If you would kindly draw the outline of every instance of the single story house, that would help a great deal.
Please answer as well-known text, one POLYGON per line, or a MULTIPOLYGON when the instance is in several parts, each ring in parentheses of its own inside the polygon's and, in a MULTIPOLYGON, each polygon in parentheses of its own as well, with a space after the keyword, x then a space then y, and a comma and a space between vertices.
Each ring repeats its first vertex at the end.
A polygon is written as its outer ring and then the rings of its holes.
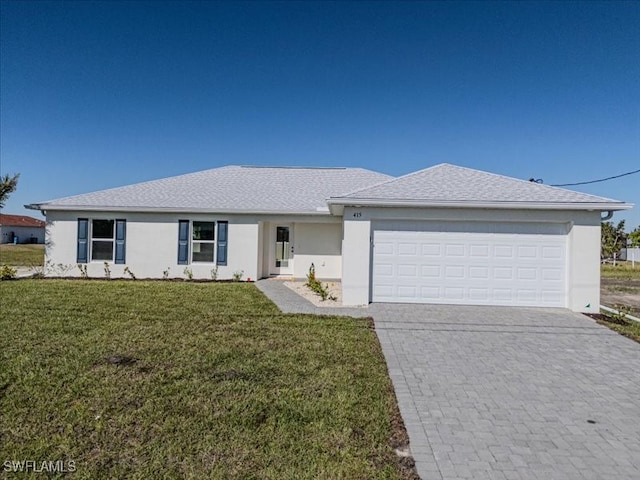
MULTIPOLYGON (((600 231, 601 213, 632 208, 627 203, 448 164, 441 164, 397 178, 361 168, 319 168, 230 166, 29 205, 46 213, 48 242, 46 259, 55 264, 86 264, 88 276, 103 277, 104 261, 111 264, 112 277, 125 276, 125 265, 139 278, 185 277, 209 278, 214 270, 220 280, 239 274, 248 281, 272 276, 304 278, 313 263, 319 278, 342 280, 344 305, 360 305, 372 302, 388 302, 565 307, 575 311, 598 312, 599 300, 600 231)), ((69 275, 79 275, 79 269, 71 269, 69 275)))
POLYGON ((11 243, 18 243, 22 244, 29 243, 36 243, 40 244, 44 243, 45 237, 45 222, 28 216, 4 214, 0 214, 0 243, 4 244, 11 243))

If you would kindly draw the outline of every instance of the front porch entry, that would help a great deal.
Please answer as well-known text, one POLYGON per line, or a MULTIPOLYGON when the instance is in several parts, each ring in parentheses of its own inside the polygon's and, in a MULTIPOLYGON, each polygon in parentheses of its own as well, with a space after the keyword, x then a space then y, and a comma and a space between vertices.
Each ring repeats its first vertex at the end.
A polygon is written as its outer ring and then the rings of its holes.
POLYGON ((269 224, 269 275, 293 275, 294 269, 294 260, 293 223, 286 223, 274 222, 269 224))

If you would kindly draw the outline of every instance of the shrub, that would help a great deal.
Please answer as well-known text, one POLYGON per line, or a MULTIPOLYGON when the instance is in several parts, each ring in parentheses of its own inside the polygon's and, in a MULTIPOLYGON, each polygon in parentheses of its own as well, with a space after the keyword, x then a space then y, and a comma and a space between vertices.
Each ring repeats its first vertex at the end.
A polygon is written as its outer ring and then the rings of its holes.
POLYGON ((164 280, 168 280, 169 277, 170 267, 167 267, 167 269, 163 271, 162 278, 164 280))
POLYGON ((87 269, 87 265, 83 264, 78 264, 77 266, 80 272, 80 275, 82 279, 87 279, 88 277, 87 269))
POLYGON ((134 274, 129 268, 128 266, 125 266, 124 271, 124 273, 128 274, 130 276, 132 280, 136 280, 137 278, 134 274))
POLYGON ((0 280, 8 280, 15 279, 17 274, 17 269, 7 265, 2 265, 0 268, 0 280))
POLYGON ((193 272, 191 268, 185 267, 183 271, 184 274, 187 278, 187 280, 193 280, 193 272))
POLYGON ((104 264, 104 272, 106 280, 111 278, 111 272, 110 268, 109 263, 105 261, 104 264))
POLYGON ((215 281, 217 280, 218 272, 218 268, 217 266, 213 268, 212 268, 210 272, 211 278, 211 280, 215 281))
POLYGON ((244 274, 244 270, 240 270, 238 271, 233 272, 232 277, 234 282, 240 282, 244 274))
POLYGON ((315 272, 315 267, 312 262, 307 275, 307 282, 305 285, 312 291, 321 297, 321 300, 324 301, 328 299, 333 301, 337 298, 329 294, 328 286, 327 284, 323 285, 321 282, 316 279, 315 272))

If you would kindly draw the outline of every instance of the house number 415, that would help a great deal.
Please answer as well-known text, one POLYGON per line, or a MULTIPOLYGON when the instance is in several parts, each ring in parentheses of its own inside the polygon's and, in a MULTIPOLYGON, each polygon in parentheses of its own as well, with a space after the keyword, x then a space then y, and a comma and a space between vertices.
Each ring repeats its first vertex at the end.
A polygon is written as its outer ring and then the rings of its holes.
POLYGON ((358 218, 362 216, 362 213, 360 212, 354 212, 353 215, 353 217, 358 218))

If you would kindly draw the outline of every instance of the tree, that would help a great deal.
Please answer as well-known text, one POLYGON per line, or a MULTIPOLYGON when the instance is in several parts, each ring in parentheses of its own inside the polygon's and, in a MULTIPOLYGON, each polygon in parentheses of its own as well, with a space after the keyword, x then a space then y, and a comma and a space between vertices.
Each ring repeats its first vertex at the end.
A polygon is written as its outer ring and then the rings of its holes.
POLYGON ((631 243, 630 247, 640 247, 640 226, 639 226, 629 234, 628 237, 631 243))
POLYGON ((11 193, 15 191, 17 187, 18 179, 20 174, 16 174, 11 177, 7 174, 0 178, 0 208, 4 207, 6 201, 11 193))
POLYGON ((601 227, 601 258, 604 259, 613 257, 613 255, 619 256, 620 250, 626 246, 625 221, 621 220, 616 227, 612 222, 602 222, 601 227))

